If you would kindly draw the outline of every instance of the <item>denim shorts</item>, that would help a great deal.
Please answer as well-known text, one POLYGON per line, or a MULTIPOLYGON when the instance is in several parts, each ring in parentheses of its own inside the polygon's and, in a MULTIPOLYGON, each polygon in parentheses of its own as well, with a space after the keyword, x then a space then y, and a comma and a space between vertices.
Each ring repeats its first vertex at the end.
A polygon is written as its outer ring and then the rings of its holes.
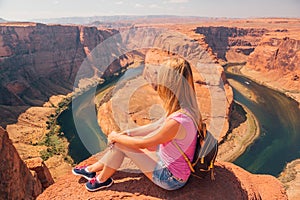
POLYGON ((152 178, 154 183, 164 189, 169 190, 174 190, 178 189, 182 187, 186 184, 187 181, 181 180, 173 176, 173 175, 169 170, 163 163, 162 161, 159 161, 156 166, 155 170, 153 171, 152 178))

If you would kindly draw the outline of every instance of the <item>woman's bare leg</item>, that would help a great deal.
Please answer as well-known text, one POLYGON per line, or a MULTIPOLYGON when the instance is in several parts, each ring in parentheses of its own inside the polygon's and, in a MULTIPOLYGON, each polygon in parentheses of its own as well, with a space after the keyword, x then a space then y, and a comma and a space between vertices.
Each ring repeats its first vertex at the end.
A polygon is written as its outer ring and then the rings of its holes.
POLYGON ((101 172, 97 177, 100 182, 104 182, 113 175, 116 171, 116 169, 109 167, 106 165, 101 172))
MULTIPOLYGON (((90 172, 98 172, 103 170, 104 166, 103 162, 97 162, 87 167, 87 170, 90 172)), ((145 135, 149 134, 149 132, 147 134, 147 128, 148 130, 150 126, 152 129, 152 124, 149 124, 149 125, 138 127, 140 128, 134 128, 140 133, 136 134, 141 136, 141 135, 145 136, 145 135)), ((131 149, 127 149, 126 151, 131 152, 136 152, 134 153, 140 152, 138 153, 143 153, 143 152, 131 149)), ((116 156, 119 157, 116 159, 119 159, 123 161, 124 157, 121 155, 116 156)), ((157 124, 153 124, 155 128, 157 125, 158 127, 158 122, 157 124)), ((126 149, 128 147, 124 147, 123 145, 122 149, 126 149)), ((119 169, 119 166, 112 166, 112 168, 118 167, 119 169)), ((116 157, 114 156, 109 156, 112 157, 116 157)), ((152 133, 150 133, 150 134, 154 134, 152 133)), ((136 157, 135 155, 134 157, 136 157)))
POLYGON ((98 172, 102 170, 103 170, 104 166, 104 164, 99 162, 97 162, 87 167, 87 170, 90 172, 98 172))
POLYGON ((98 180, 102 181, 106 181, 108 178, 112 176, 121 165, 123 161, 125 156, 129 157, 146 176, 151 180, 152 180, 152 174, 156 166, 157 161, 156 152, 146 152, 139 150, 132 149, 119 144, 115 144, 113 148, 107 152, 104 156, 99 162, 103 164, 104 168, 98 176, 98 180))

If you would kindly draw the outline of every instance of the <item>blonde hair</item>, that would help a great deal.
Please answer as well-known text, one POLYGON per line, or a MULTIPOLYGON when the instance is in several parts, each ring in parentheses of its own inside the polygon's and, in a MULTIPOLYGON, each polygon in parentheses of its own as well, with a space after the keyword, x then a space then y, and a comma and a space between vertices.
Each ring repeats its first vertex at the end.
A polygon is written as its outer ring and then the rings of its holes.
POLYGON ((163 106, 167 113, 167 116, 181 109, 185 109, 188 110, 194 119, 198 126, 198 130, 202 131, 202 119, 197 102, 196 97, 195 91, 192 71, 190 65, 187 61, 182 58, 178 57, 170 58, 165 62, 164 61, 158 73, 157 86, 157 90, 160 97, 164 102, 163 106))

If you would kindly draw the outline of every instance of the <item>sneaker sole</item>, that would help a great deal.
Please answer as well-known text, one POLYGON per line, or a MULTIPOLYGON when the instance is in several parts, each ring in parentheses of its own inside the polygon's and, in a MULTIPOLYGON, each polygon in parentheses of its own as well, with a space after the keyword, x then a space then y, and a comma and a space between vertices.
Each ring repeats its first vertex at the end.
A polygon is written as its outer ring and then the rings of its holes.
POLYGON ((114 182, 112 178, 112 181, 109 185, 100 187, 95 189, 92 189, 88 188, 85 184, 86 189, 91 192, 94 192, 99 190, 102 189, 110 187, 112 185, 113 185, 114 182))
POLYGON ((89 181, 93 179, 94 178, 90 178, 84 175, 76 173, 75 170, 74 172, 72 168, 72 172, 74 175, 82 177, 88 180, 89 181))

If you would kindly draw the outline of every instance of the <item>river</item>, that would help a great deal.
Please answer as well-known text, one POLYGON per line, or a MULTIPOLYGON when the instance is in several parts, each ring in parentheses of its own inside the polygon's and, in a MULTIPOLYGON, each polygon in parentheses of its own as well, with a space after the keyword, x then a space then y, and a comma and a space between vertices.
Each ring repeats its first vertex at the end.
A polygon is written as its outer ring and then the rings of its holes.
POLYGON ((118 86, 122 86, 122 81, 126 81, 130 79, 140 75, 143 71, 143 66, 142 66, 132 69, 133 68, 128 69, 121 77, 117 77, 98 86, 96 90, 92 88, 86 92, 74 99, 67 109, 61 113, 56 122, 61 126, 61 131, 63 132, 69 143, 68 153, 76 164, 88 158, 93 154, 95 154, 105 149, 107 145, 107 138, 99 126, 96 118, 91 114, 93 110, 96 110, 95 101, 95 96, 116 85, 117 81, 119 83, 118 86), (76 127, 74 121, 77 121, 76 127), (88 144, 88 147, 84 146, 88 144), (77 132, 80 130, 80 133, 77 132))
POLYGON ((234 163, 253 173, 260 174, 270 174, 276 176, 283 170, 287 162, 289 162, 300 157, 300 147, 299 143, 300 139, 300 111, 297 102, 278 92, 258 84, 244 77, 227 73, 226 77, 237 81, 250 91, 257 97, 256 102, 250 100, 234 88, 234 99, 249 108, 255 115, 259 123, 261 133, 258 139, 251 145, 245 151, 234 163))
MULTIPOLYGON (((258 120, 260 127, 261 133, 258 139, 251 145, 245 151, 234 163, 253 173, 264 174, 270 174, 276 176, 280 173, 288 162, 300 157, 300 111, 296 102, 278 92, 257 84, 246 78, 241 76, 231 74, 227 74, 227 78, 231 78, 240 83, 249 90, 250 90, 258 97, 256 102, 251 101, 234 88, 234 99, 246 106, 252 111, 258 120)), ((72 115, 72 105, 59 116, 58 122, 70 144, 69 147, 69 154, 73 159, 75 164, 87 158, 92 154, 102 150, 106 147, 106 138, 99 127, 96 119, 88 117, 90 115, 84 115, 85 109, 95 109, 94 100, 94 93, 87 91, 73 102, 73 111, 76 115, 72 115), (93 146, 94 152, 87 151, 78 136, 74 123, 73 116, 83 116, 81 124, 86 133, 89 133, 89 145, 93 146)), ((114 84, 113 82, 102 85, 96 92, 103 91, 114 84)), ((130 69, 127 74, 135 74, 140 73, 140 69, 135 71, 130 69)))

